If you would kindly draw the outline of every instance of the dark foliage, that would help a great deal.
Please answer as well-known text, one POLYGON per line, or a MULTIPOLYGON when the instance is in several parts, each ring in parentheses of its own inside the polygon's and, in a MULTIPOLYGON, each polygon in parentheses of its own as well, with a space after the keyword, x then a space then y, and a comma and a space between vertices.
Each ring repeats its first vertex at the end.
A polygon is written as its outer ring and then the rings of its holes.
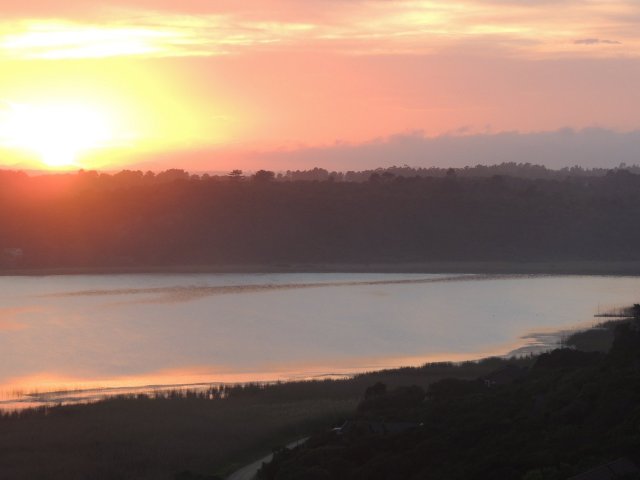
MULTIPOLYGON (((388 480, 393 479, 468 479, 561 480, 622 456, 639 463, 640 427, 640 332, 636 320, 619 325, 614 343, 608 354, 562 349, 540 356, 527 374, 503 385, 495 385, 478 380, 445 379, 431 385, 424 400, 419 400, 418 389, 410 395, 406 387, 369 397, 362 402, 355 417, 348 424, 358 428, 333 430, 319 434, 303 446, 278 452, 273 462, 262 469, 260 477, 272 480, 315 478, 388 480), (405 428, 412 421, 416 428, 405 428)), ((636 473, 623 478, 639 478, 636 473)))
POLYGON ((539 356, 533 367, 536 370, 546 369, 569 368, 589 367, 595 365, 600 362, 602 356, 597 352, 586 352, 565 348, 561 349, 557 349, 551 352, 542 354, 539 356))
MULTIPOLYGON (((213 480, 216 473, 227 472, 270 452, 274 445, 283 445, 329 423, 341 423, 356 406, 358 397, 369 386, 375 383, 393 388, 414 384, 426 386, 445 377, 472 378, 488 374, 492 370, 506 364, 506 360, 491 358, 485 360, 460 364, 442 363, 362 374, 349 379, 229 386, 222 386, 199 392, 172 391, 154 396, 121 397, 90 405, 75 405, 0 414, 0 479, 29 480, 40 478, 50 480, 124 479, 213 480)), ((414 387, 407 390, 407 399, 416 402, 414 392, 422 392, 422 388, 414 387)), ((516 360, 522 366, 531 365, 532 357, 516 360)))
POLYGON ((159 174, 125 171, 112 175, 84 172, 67 175, 30 176, 13 172, 0 172, 0 252, 21 248, 20 266, 26 268, 253 264, 407 262, 452 261, 605 261, 640 260, 640 224, 636 221, 640 205, 640 176, 621 169, 598 176, 582 174, 528 178, 501 176, 470 176, 463 170, 431 177, 410 177, 381 173, 367 182, 313 181, 275 181, 271 172, 261 171, 249 179, 237 174, 229 176, 190 175, 182 170, 170 170, 159 174))

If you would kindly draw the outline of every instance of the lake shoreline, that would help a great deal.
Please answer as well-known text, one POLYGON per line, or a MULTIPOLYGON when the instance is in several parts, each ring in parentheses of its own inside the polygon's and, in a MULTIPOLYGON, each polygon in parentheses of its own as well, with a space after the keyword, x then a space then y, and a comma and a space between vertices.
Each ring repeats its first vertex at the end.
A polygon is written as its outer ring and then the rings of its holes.
POLYGON ((594 321, 571 327, 542 332, 532 332, 519 340, 531 339, 530 343, 525 343, 514 349, 501 353, 482 353, 459 356, 452 354, 441 360, 408 361, 394 365, 379 366, 340 373, 324 373, 307 376, 301 375, 286 378, 275 374, 271 379, 260 378, 231 381, 216 380, 177 384, 156 384, 125 386, 114 385, 101 387, 73 388, 66 390, 49 390, 29 392, 10 400, 0 400, 0 412, 17 411, 61 405, 88 404, 107 401, 114 398, 141 395, 151 397, 177 391, 188 392, 199 392, 216 386, 237 387, 252 385, 270 386, 284 383, 315 382, 326 380, 347 380, 378 373, 400 371, 404 369, 418 369, 441 363, 459 366, 471 363, 479 363, 492 359, 500 359, 508 362, 527 357, 535 357, 558 348, 579 348, 590 342, 591 345, 605 343, 612 340, 612 326, 627 321, 629 316, 618 315, 600 322, 594 321), (603 332, 603 326, 608 326, 609 332, 603 332), (583 337, 588 337, 585 342, 583 337))
POLYGON ((0 269, 0 276, 91 275, 138 274, 201 274, 300 273, 399 273, 434 274, 540 274, 563 275, 597 275, 640 276, 640 261, 586 261, 512 262, 444 261, 442 262, 370 263, 297 263, 245 264, 189 265, 145 266, 82 267, 16 268, 0 269))
MULTIPOLYGON (((5 390, 22 394, 6 396, 7 403, 71 403, 104 397, 105 391, 121 394, 123 386, 139 391, 179 385, 289 381, 321 377, 350 376, 364 372, 423 365, 432 362, 462 362, 497 356, 531 355, 560 345, 565 337, 596 323, 591 317, 596 311, 611 312, 616 306, 636 303, 639 276, 543 274, 395 274, 391 273, 337 274, 261 274, 129 275, 86 275, 1 277, 4 303, 0 316, 7 332, 4 339, 7 351, 24 352, 22 331, 30 328, 39 335, 41 348, 33 350, 30 361, 48 351, 48 338, 59 338, 59 345, 95 344, 113 356, 124 355, 136 361, 125 375, 100 371, 99 375, 74 374, 65 355, 49 356, 41 364, 63 373, 52 379, 22 367, 18 354, 12 355, 13 369, 5 390), (150 336, 159 347, 141 353, 138 343, 121 332, 132 332, 131 338, 143 338, 151 326, 163 329, 189 348, 179 348, 150 336), (248 340, 254 356, 248 363, 246 351, 239 358, 229 344, 247 345, 245 331, 261 332, 248 340), (371 324, 385 334, 394 330, 390 340, 373 349, 366 346, 375 341, 371 324), (42 322, 52 315, 73 319, 81 328, 66 329, 64 323, 42 322), (485 326, 481 336, 465 324, 471 318, 485 326), (365 298, 367 307, 348 311, 353 298, 365 298), (244 307, 254 294, 260 294, 260 310, 244 307), (295 342, 277 344, 282 333, 293 331, 295 342), (279 352, 304 344, 279 360, 273 354, 273 344, 279 352), (532 301, 543 297, 553 307, 537 308, 532 301), (174 358, 181 358, 186 368, 172 372, 174 358), (240 321, 228 321, 228 311, 241 312, 240 321), (159 348, 171 355, 148 360, 159 348), (442 326, 447 315, 454 331, 448 333, 442 326), (318 332, 326 330, 330 340, 318 339, 318 332), (369 340, 358 350, 353 346, 364 338, 369 340), (308 356, 306 345, 317 349, 308 356), (388 318, 398 318, 390 329, 388 318), (433 328, 441 329, 434 339, 433 328), (356 287, 346 292, 340 287, 356 287), (45 395, 24 395, 35 392, 45 395)), ((78 349, 86 364, 91 365, 97 360, 78 349)))

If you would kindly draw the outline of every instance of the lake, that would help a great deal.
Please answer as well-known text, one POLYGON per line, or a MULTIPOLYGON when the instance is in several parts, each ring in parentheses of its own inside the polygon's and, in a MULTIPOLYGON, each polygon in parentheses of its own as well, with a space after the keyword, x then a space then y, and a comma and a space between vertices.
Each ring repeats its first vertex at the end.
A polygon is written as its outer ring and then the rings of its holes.
POLYGON ((548 333, 594 324, 596 313, 639 301, 640 277, 590 276, 446 275, 408 274, 322 274, 153 274, 36 276, 0 276, 0 408, 100 398, 106 392, 128 392, 175 385, 282 380, 344 374, 431 361, 470 359, 547 346, 559 337, 548 333))

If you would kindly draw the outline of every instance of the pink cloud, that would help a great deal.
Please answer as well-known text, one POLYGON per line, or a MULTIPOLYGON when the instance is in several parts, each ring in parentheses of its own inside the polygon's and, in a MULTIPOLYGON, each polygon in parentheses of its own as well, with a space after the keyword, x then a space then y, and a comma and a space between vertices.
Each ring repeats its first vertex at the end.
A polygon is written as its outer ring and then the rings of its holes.
POLYGON ((36 91, 53 95, 59 86, 74 85, 73 92, 86 88, 89 96, 113 92, 113 97, 133 106, 154 88, 158 95, 144 106, 153 114, 136 116, 136 126, 144 127, 145 145, 158 143, 191 120, 199 135, 179 140, 190 145, 185 150, 207 150, 222 142, 226 156, 243 151, 273 151, 320 147, 341 142, 358 145, 406 131, 422 131, 431 138, 466 127, 469 134, 481 134, 489 124, 492 131, 553 131, 566 126, 579 130, 593 125, 620 131, 640 128, 640 113, 634 103, 640 72, 637 58, 640 53, 640 4, 632 0, 586 2, 576 1, 459 0, 423 2, 412 0, 111 0, 25 0, 4 5, 0 24, 0 67, 5 73, 0 79, 3 95, 21 97, 36 91), (152 109, 164 99, 176 104, 164 110, 152 109), (152 79, 134 89, 135 79, 152 79), (41 78, 49 78, 46 89, 41 88, 41 78), (116 77, 101 72, 123 72, 116 77))

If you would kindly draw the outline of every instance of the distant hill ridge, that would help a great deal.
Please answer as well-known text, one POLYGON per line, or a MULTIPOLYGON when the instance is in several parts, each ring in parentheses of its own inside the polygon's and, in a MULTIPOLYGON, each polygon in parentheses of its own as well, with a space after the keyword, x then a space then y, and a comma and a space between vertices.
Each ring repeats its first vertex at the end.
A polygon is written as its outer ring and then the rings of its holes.
POLYGON ((126 171, 111 175, 88 172, 61 175, 31 176, 17 172, 0 172, 0 253, 0 268, 127 267, 190 265, 325 263, 370 263, 450 261, 526 262, 619 261, 640 261, 640 224, 636 218, 640 207, 640 175, 624 169, 608 171, 584 170, 550 171, 538 166, 514 166, 514 172, 540 171, 551 178, 492 175, 484 175, 490 171, 512 171, 504 166, 426 171, 435 176, 403 176, 387 170, 370 174, 366 182, 339 181, 329 176, 326 181, 282 181, 272 172, 261 171, 246 179, 241 172, 226 176, 194 175, 175 169, 157 174, 126 171))

